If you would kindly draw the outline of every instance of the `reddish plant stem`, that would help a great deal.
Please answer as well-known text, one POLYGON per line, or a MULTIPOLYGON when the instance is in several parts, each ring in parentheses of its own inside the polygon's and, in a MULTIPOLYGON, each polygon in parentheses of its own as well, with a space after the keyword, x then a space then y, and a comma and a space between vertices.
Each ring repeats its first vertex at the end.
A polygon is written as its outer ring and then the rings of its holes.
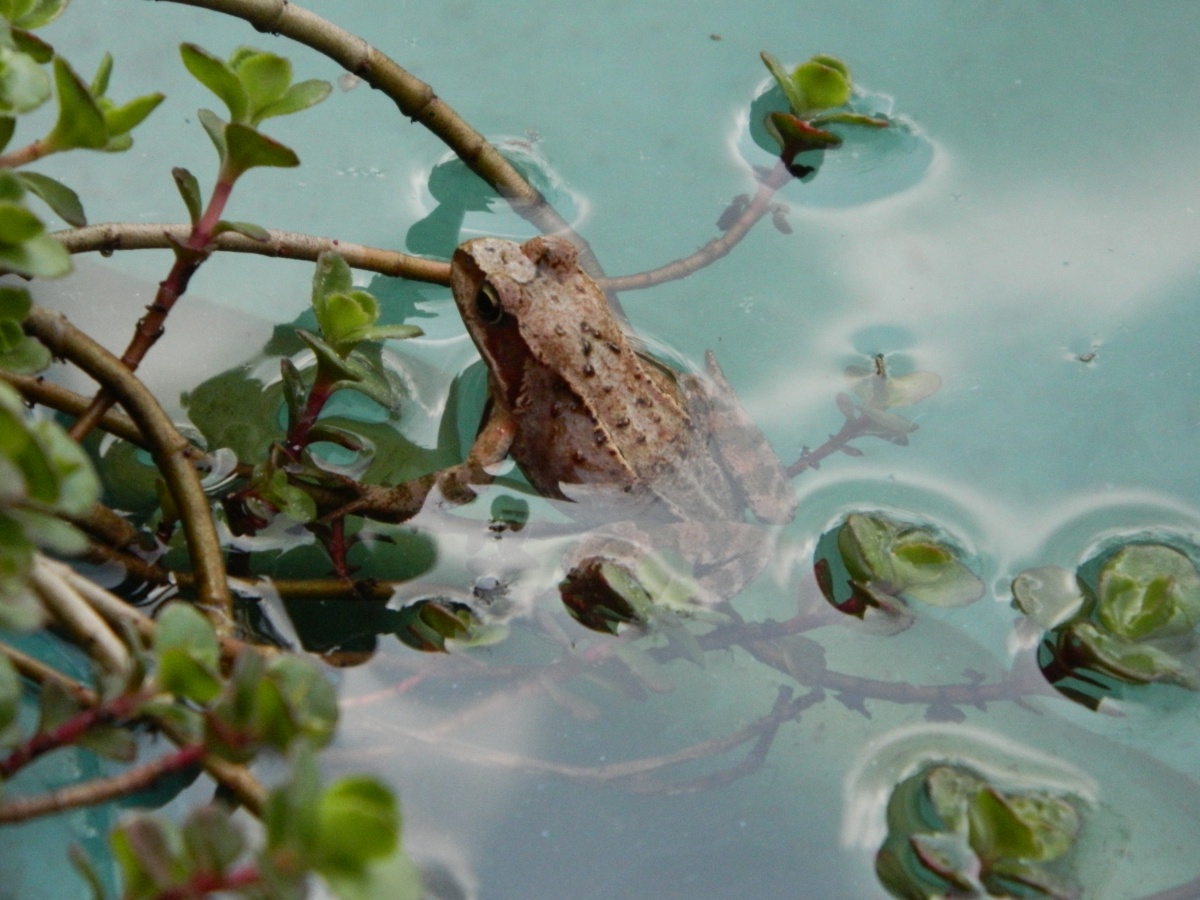
POLYGON ((149 697, 144 691, 133 694, 120 696, 102 705, 81 711, 55 728, 36 734, 27 741, 15 748, 0 764, 0 780, 9 779, 25 766, 46 753, 75 743, 94 728, 124 723, 134 717, 138 705, 149 697))
POLYGON ((0 805, 0 824, 23 821, 40 816, 86 806, 96 805, 143 790, 165 775, 183 771, 202 764, 205 749, 199 745, 186 745, 151 762, 108 779, 96 779, 44 794, 20 798, 0 805))
MULTIPOLYGON (((234 185, 234 179, 223 173, 217 179, 207 207, 181 248, 177 249, 175 261, 168 275, 160 284, 154 300, 147 308, 147 312, 137 323, 134 334, 120 360, 131 372, 135 371, 151 348, 164 333, 167 316, 180 297, 186 293, 191 278, 208 256, 211 242, 234 185)), ((100 423, 106 412, 115 404, 115 398, 102 388, 95 396, 87 410, 77 419, 69 432, 73 439, 80 442, 100 423)))
POLYGON ((48 155, 52 151, 48 149, 44 142, 40 140, 36 140, 27 145, 0 156, 0 169, 13 169, 37 160, 48 155))
POLYGON ((308 442, 308 435, 333 391, 333 382, 323 376, 318 365, 318 374, 309 392, 305 408, 298 422, 294 423, 287 438, 287 453, 293 458, 297 458, 308 442))

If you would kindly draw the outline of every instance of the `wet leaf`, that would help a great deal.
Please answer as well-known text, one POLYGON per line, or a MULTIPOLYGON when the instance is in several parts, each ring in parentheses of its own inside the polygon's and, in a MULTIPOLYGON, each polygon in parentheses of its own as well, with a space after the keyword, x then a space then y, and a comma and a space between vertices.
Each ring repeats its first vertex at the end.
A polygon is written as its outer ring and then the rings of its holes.
POLYGON ((796 92, 802 98, 800 107, 792 106, 797 116, 843 105, 851 98, 851 86, 848 71, 843 63, 831 57, 814 57, 796 68, 790 77, 796 92))
POLYGON ((1044 630, 1050 630, 1076 616, 1083 607, 1086 599, 1080 588, 1075 576, 1071 571, 1055 566, 1045 566, 1024 571, 1017 575, 1012 584, 1012 592, 1017 608, 1044 630))
POLYGON ((168 605, 158 617, 154 648, 157 663, 156 680, 163 690, 202 704, 207 703, 216 697, 222 686, 218 671, 220 654, 218 641, 211 624, 195 608, 177 601, 168 605))
POLYGON ((1147 638, 1179 636, 1191 632, 1200 620, 1200 576, 1191 560, 1178 550, 1163 544, 1133 544, 1118 550, 1102 567, 1097 584, 1097 616, 1101 625, 1114 635, 1136 641, 1147 638))
POLYGON ((1192 690, 1200 690, 1200 674, 1195 667, 1165 650, 1148 643, 1136 643, 1105 633, 1088 621, 1070 625, 1069 634, 1079 645, 1078 651, 1089 659, 1090 666, 1128 683, 1137 684, 1156 682, 1173 683, 1192 690))

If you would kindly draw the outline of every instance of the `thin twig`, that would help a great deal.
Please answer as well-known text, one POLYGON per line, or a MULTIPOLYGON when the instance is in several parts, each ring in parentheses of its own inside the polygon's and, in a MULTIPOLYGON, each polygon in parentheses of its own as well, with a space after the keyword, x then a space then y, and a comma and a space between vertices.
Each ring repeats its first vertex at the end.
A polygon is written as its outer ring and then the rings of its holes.
MULTIPOLYGON (((20 375, 0 369, 0 378, 15 387, 27 401, 75 416, 82 414, 90 404, 90 399, 39 376, 20 375)), ((139 429, 127 415, 116 410, 109 410, 99 424, 101 429, 140 447, 145 447, 144 439, 139 429)))
POLYGON ((707 266, 729 253, 749 231, 757 221, 771 210, 771 202, 777 190, 794 177, 781 160, 760 182, 756 194, 729 228, 689 256, 675 260, 655 269, 637 274, 603 279, 599 282, 603 288, 610 293, 647 288, 672 280, 682 279, 707 266))
POLYGON ((224 561, 210 507, 196 471, 189 458, 191 445, 177 430, 149 390, 113 355, 87 335, 75 327, 61 314, 34 306, 24 323, 25 330, 39 338, 58 357, 69 359, 100 383, 120 402, 146 438, 155 462, 181 515, 196 582, 197 601, 212 617, 219 633, 228 634, 232 626, 232 603, 225 577, 224 561))
MULTIPOLYGON (((204 768, 212 778, 222 785, 245 807, 254 815, 260 816, 266 800, 267 791, 245 766, 208 754, 203 760, 204 768)), ((101 702, 99 695, 91 689, 40 661, 0 641, 0 655, 7 657, 19 674, 37 684, 55 683, 84 707, 93 707, 101 702)), ((156 725, 172 742, 181 747, 189 745, 194 738, 169 719, 157 719, 156 725)))
POLYGON ((203 747, 199 745, 187 745, 142 766, 129 769, 119 775, 108 778, 91 780, 43 794, 15 799, 0 805, 0 824, 16 822, 80 807, 96 805, 146 789, 163 776, 199 765, 204 755, 203 747))
MULTIPOLYGON (((442 285, 449 285, 449 263, 335 239, 287 231, 268 230, 268 239, 260 241, 235 232, 225 232, 216 236, 210 246, 216 250, 314 262, 323 251, 337 251, 353 268, 411 280, 442 285)), ((105 223, 51 233, 72 254, 91 252, 109 253, 120 250, 173 249, 188 236, 192 227, 181 224, 105 223)))

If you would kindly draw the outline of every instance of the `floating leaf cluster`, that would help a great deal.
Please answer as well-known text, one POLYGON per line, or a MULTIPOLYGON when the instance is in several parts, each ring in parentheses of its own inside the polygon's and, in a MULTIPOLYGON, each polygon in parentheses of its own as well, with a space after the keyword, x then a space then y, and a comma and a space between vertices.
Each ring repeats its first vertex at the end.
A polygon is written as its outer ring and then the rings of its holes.
POLYGON ((1070 873, 1070 859, 1083 823, 1074 800, 1041 791, 1005 791, 964 766, 940 764, 929 766, 895 786, 887 807, 888 836, 876 857, 876 871, 881 883, 892 895, 907 900, 937 900, 949 897, 976 898, 1042 898, 1046 900, 1075 900, 1083 895, 1070 873))
POLYGON ((818 582, 826 599, 843 613, 863 618, 872 608, 907 626, 911 618, 908 602, 917 602, 940 607, 964 606, 978 600, 984 593, 984 584, 961 559, 961 551, 928 527, 900 521, 880 513, 851 513, 832 532, 833 553, 818 557, 816 565, 818 582))
POLYGON ((1200 577, 1192 557, 1171 545, 1149 541, 1125 543, 1103 558, 1093 580, 1086 574, 1096 566, 1085 564, 1075 573, 1056 567, 1042 567, 1021 572, 1011 584, 1015 605, 1044 631, 1041 665, 1048 678, 1064 693, 1094 708, 1116 685, 1142 685, 1157 682, 1177 685, 1192 690, 1200 690, 1200 646, 1195 628, 1200 621, 1200 577))

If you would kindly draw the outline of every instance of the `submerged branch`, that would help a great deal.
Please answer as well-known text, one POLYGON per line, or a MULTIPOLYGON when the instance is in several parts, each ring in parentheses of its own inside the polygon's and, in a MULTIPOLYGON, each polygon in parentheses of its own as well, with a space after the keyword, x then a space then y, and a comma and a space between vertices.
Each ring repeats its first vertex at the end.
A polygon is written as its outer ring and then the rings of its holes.
POLYGON ((772 200, 776 192, 793 177, 784 164, 780 162, 760 181, 758 191, 727 229, 719 236, 711 240, 690 256, 678 259, 652 270, 636 274, 603 279, 600 283, 603 288, 610 293, 647 288, 673 280, 682 279, 707 266, 729 253, 759 220, 772 209, 772 200))

